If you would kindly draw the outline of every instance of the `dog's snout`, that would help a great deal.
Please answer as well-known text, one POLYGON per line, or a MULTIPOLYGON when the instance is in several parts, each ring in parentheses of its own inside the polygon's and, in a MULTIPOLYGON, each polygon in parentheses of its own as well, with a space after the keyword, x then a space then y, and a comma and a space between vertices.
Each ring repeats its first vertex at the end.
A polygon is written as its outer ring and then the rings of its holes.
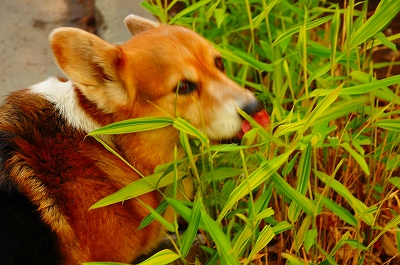
POLYGON ((251 115, 252 115, 260 111, 264 108, 261 102, 254 100, 254 101, 248 104, 242 109, 246 114, 251 115))

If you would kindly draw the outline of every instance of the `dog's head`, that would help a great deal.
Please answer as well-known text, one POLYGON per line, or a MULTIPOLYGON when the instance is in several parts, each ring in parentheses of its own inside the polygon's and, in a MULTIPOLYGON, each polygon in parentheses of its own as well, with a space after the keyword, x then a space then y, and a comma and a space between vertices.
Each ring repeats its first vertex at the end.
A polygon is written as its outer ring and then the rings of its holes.
POLYGON ((57 63, 85 97, 95 104, 99 110, 112 116, 114 121, 149 116, 165 116, 165 112, 173 116, 181 116, 202 131, 205 131, 210 139, 225 139, 234 137, 240 130, 242 125, 242 120, 236 108, 241 108, 251 115, 261 110, 261 106, 252 93, 236 84, 225 75, 224 65, 219 52, 206 40, 194 32, 184 27, 160 25, 136 16, 130 15, 124 21, 134 36, 124 44, 118 46, 107 43, 94 35, 78 29, 70 28, 61 28, 54 31, 50 36, 50 40, 57 63))

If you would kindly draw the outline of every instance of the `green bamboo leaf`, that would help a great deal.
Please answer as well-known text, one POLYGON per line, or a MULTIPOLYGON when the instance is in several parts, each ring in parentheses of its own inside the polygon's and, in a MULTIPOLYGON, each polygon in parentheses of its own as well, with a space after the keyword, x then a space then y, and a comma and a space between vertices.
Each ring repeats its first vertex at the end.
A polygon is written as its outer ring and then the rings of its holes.
POLYGON ((345 150, 349 152, 349 153, 356 161, 360 166, 364 172, 368 175, 370 175, 370 172, 369 167, 365 160, 363 156, 358 153, 353 149, 352 150, 351 146, 346 142, 343 143, 339 145, 345 149, 345 150))
POLYGON ((394 52, 395 52, 396 54, 397 50, 396 44, 388 40, 385 35, 381 32, 378 32, 374 37, 379 40, 382 44, 389 48, 394 52))
POLYGON ((274 215, 275 212, 274 211, 272 208, 268 208, 262 211, 258 214, 257 215, 255 219, 256 222, 257 220, 257 222, 263 219, 271 216, 274 215))
POLYGON ((225 18, 225 12, 226 12, 225 8, 216 8, 214 12, 214 16, 217 23, 217 27, 220 28, 220 27, 223 22, 225 18))
POLYGON ((174 119, 167 117, 147 117, 141 118, 131 119, 113 123, 88 133, 88 135, 114 134, 120 134, 138 132, 153 130, 162 128, 173 124, 174 119))
POLYGON ((329 255, 318 243, 316 246, 319 251, 325 256, 326 260, 318 264, 319 265, 329 265, 327 264, 334 265, 338 265, 334 259, 330 256, 329 255))
MULTIPOLYGON (((386 87, 400 83, 400 75, 395 75, 397 76, 392 76, 387 78, 375 81, 370 82, 366 84, 357 85, 352 87, 344 88, 341 90, 340 95, 359 95, 366 94, 373 91, 380 89, 382 87, 386 87)), ((330 89, 315 89, 311 94, 310 92, 310 97, 321 96, 325 96, 332 92, 334 90, 330 89)))
POLYGON ((272 175, 272 179, 274 182, 277 188, 278 189, 286 196, 297 203, 302 209, 305 212, 309 215, 314 216, 314 214, 317 214, 315 205, 314 204, 310 199, 303 195, 299 193, 291 186, 280 176, 276 173, 272 175))
MULTIPOLYGON (((282 135, 292 132, 298 132, 298 137, 302 136, 302 135, 310 126, 325 122, 327 118, 330 122, 332 119, 332 115, 327 116, 326 112, 332 107, 330 107, 333 103, 338 97, 342 89, 343 83, 335 89, 330 91, 331 93, 327 94, 327 96, 320 102, 317 105, 309 115, 305 119, 285 125, 282 125, 277 128, 272 138, 276 138, 282 135)), ((344 113, 341 110, 340 114, 348 113, 349 109, 347 107, 344 113)), ((332 111, 329 112, 332 113, 332 111)))
POLYGON ((273 66, 270 64, 264 63, 259 61, 255 59, 250 55, 249 54, 238 49, 234 49, 232 52, 232 53, 248 63, 255 68, 266 72, 270 72, 274 70, 273 66))
POLYGON ((221 264, 232 265, 238 265, 240 264, 232 249, 230 245, 230 240, 225 233, 221 230, 216 221, 212 219, 204 209, 201 209, 201 216, 203 223, 217 247, 217 249, 221 259, 221 264))
POLYGON ((198 229, 200 224, 201 217, 201 213, 200 211, 202 203, 202 198, 197 198, 196 196, 196 200, 193 207, 189 222, 188 221, 188 226, 183 237, 182 238, 182 244, 180 248, 180 252, 183 258, 184 257, 185 258, 189 252, 190 249, 197 234, 198 229))
POLYGON ((175 128, 188 134, 195 137, 200 140, 203 145, 205 145, 209 142, 208 141, 207 137, 191 124, 183 119, 181 118, 177 118, 174 122, 173 124, 174 128, 175 128))
POLYGON ((81 264, 84 265, 129 265, 128 263, 124 263, 112 262, 101 262, 95 261, 97 262, 85 262, 81 264))
POLYGON ((383 227, 381 232, 373 239, 367 247, 369 249, 376 243, 383 234, 389 231, 395 227, 399 225, 400 225, 400 215, 397 215, 392 219, 383 227))
POLYGON ((181 256, 169 249, 165 249, 156 253, 149 258, 142 262, 136 265, 160 265, 169 264, 174 261, 180 258, 181 256))
MULTIPOLYGON (((192 210, 182 203, 182 201, 176 200, 172 198, 166 198, 165 200, 167 201, 169 205, 170 205, 178 212, 181 217, 187 221, 189 221, 192 215, 192 210)), ((203 219, 201 219, 199 224, 199 228, 207 232, 207 228, 204 224, 203 219)))
POLYGON ((266 209, 266 208, 269 204, 270 200, 272 196, 272 191, 274 187, 272 183, 271 185, 268 185, 268 186, 261 195, 256 201, 253 206, 254 210, 249 212, 249 219, 252 220, 260 221, 262 219, 262 215, 259 214, 264 211, 266 211, 264 209, 268 210, 270 208, 266 209), (254 214, 256 214, 256 217, 254 217, 254 214))
MULTIPOLYGON (((298 33, 303 25, 302 25, 295 27, 287 31, 283 34, 277 37, 273 43, 273 44, 271 45, 276 46, 286 39, 291 38, 294 34, 298 33)), ((319 19, 317 19, 307 23, 306 26, 306 30, 308 30, 319 26, 327 22, 333 18, 333 14, 329 16, 323 17, 319 19)))
MULTIPOLYGON (((311 154, 312 148, 310 144, 302 151, 298 165, 297 172, 296 190, 300 193, 300 194, 305 195, 308 187, 311 174, 311 154)), ((300 214, 301 209, 299 207, 296 203, 297 202, 292 202, 292 203, 289 208, 289 220, 293 223, 295 223, 300 214)))
MULTIPOLYGON (((215 47, 221 54, 223 58, 229 61, 240 64, 245 65, 249 65, 249 63, 233 53, 232 50, 226 49, 228 48, 223 48, 219 46, 215 46, 215 47)), ((240 79, 239 79, 240 81, 242 80, 240 79)))
POLYGON ((235 203, 241 199, 253 189, 257 187, 262 183, 268 179, 274 173, 286 162, 291 152, 287 152, 263 164, 248 177, 248 182, 245 180, 241 183, 239 185, 231 194, 223 208, 220 213, 216 222, 220 223, 227 213, 233 206, 235 203))
POLYGON ((293 265, 305 265, 305 262, 297 257, 294 256, 288 253, 283 252, 282 254, 281 252, 281 256, 289 262, 288 264, 293 265))
POLYGON ((221 0, 216 0, 218 1, 214 1, 214 3, 211 3, 209 7, 208 6, 208 10, 205 13, 205 18, 208 20, 210 20, 215 11, 219 5, 221 0))
POLYGON ((299 131, 298 135, 301 136, 314 122, 314 121, 326 111, 338 97, 341 91, 344 84, 342 84, 335 89, 327 96, 320 102, 317 104, 308 117, 306 117, 304 127, 299 131))
POLYGON ((324 183, 330 187, 344 198, 354 210, 358 216, 362 218, 365 223, 371 227, 374 221, 374 217, 373 214, 367 212, 369 208, 362 202, 351 194, 345 186, 338 181, 332 177, 329 176, 322 172, 315 170, 314 171, 315 175, 324 183))
POLYGON ((315 193, 315 196, 319 199, 321 199, 322 203, 329 209, 339 217, 339 218, 355 228, 359 227, 358 226, 357 219, 348 211, 344 208, 328 198, 319 194, 315 193))
POLYGON ((348 245, 354 249, 356 249, 364 251, 366 251, 370 249, 368 248, 358 241, 353 239, 348 239, 343 242, 348 245))
POLYGON ((339 250, 342 248, 346 241, 350 236, 350 232, 348 231, 343 234, 338 242, 335 246, 331 251, 329 254, 329 256, 334 256, 337 252, 339 250))
POLYGON ((252 257, 260 251, 267 246, 268 243, 272 240, 275 235, 273 231, 270 226, 265 226, 262 230, 258 236, 257 240, 252 249, 248 257, 244 263, 244 265, 245 265, 249 264, 252 260, 252 257))
MULTIPOLYGON (((400 103, 400 97, 395 94, 390 88, 383 86, 379 89, 374 91, 374 95, 379 98, 386 100, 386 101, 391 102, 400 103)), ((361 82, 365 84, 378 81, 379 80, 375 78, 370 74, 360 71, 354 71, 350 73, 350 76, 356 80, 361 82)))
POLYGON ((388 179, 388 183, 389 182, 393 185, 399 189, 400 189, 400 177, 392 177, 388 179))
POLYGON ((169 22, 169 24, 173 24, 181 18, 202 8, 208 4, 212 0, 200 0, 202 1, 197 1, 181 11, 179 13, 172 17, 172 18, 169 22))
POLYGON ((332 69, 332 64, 336 64, 342 60, 345 56, 347 54, 343 53, 334 58, 334 60, 330 61, 319 67, 313 71, 312 72, 308 78, 307 81, 307 85, 310 86, 312 82, 316 79, 320 77, 326 73, 331 69, 332 69))
POLYGON ((279 223, 275 225, 274 225, 272 229, 273 231, 276 235, 285 231, 290 230, 288 229, 293 229, 294 227, 293 225, 286 221, 283 221, 279 223))
POLYGON ((243 146, 235 144, 225 144, 213 145, 209 147, 209 150, 212 152, 233 152, 241 150, 243 150, 255 147, 260 147, 266 144, 264 143, 259 143, 261 144, 257 144, 251 145, 243 146))
MULTIPOLYGON (((128 185, 116 192, 102 199, 89 208, 92 209, 103 207, 115 203, 120 202, 136 197, 155 190, 155 189, 164 187, 173 183, 174 181, 174 171, 162 177, 163 173, 156 173, 152 175, 140 179, 128 185)), ((181 179, 188 174, 185 172, 179 172, 178 179, 181 179)))
POLYGON ((157 221, 163 225, 167 230, 171 232, 175 232, 176 229, 174 223, 170 223, 159 213, 151 207, 146 204, 140 200, 138 199, 139 202, 149 211, 151 216, 157 221))
POLYGON ((305 122, 305 120, 300 120, 302 121, 293 122, 289 124, 280 125, 275 131, 273 138, 276 138, 280 136, 285 135, 289 133, 296 132, 300 131, 304 126, 305 122))
POLYGON ((238 256, 243 254, 243 252, 247 246, 248 243, 253 234, 253 229, 251 226, 247 225, 245 225, 243 229, 239 233, 239 235, 234 243, 233 250, 234 253, 237 253, 238 256))
POLYGON ((367 102, 368 102, 369 98, 365 96, 361 96, 351 100, 344 100, 337 102, 336 102, 327 109, 316 119, 315 124, 319 124, 332 121, 342 117, 344 117, 350 114, 351 113, 356 112, 360 107, 362 105, 367 102))
POLYGON ((361 27, 357 29, 357 31, 351 34, 350 45, 350 50, 353 50, 357 46, 363 43, 383 29, 400 11, 400 1, 392 1, 380 7, 361 27))
POLYGON ((218 168, 213 171, 207 172, 203 177, 204 181, 220 180, 224 179, 238 176, 243 173, 243 170, 230 167, 221 167, 219 168, 218 168))
POLYGON ((307 252, 309 252, 312 246, 315 245, 318 233, 318 230, 316 229, 311 229, 306 232, 304 243, 304 247, 307 252))
MULTIPOLYGON (((136 230, 140 230, 144 228, 150 224, 154 219, 154 217, 150 214, 144 218, 141 222, 139 226, 136 230)), ((160 205, 154 210, 158 213, 161 214, 167 209, 168 205, 168 204, 165 200, 160 203, 160 205)))
POLYGON ((377 127, 384 129, 389 131, 400 132, 400 120, 395 120, 383 119, 385 120, 380 120, 374 123, 374 126, 377 127))
POLYGON ((300 228, 297 229, 295 238, 292 243, 292 248, 296 249, 297 251, 300 249, 304 242, 306 234, 310 226, 311 222, 311 215, 307 215, 301 222, 300 228))

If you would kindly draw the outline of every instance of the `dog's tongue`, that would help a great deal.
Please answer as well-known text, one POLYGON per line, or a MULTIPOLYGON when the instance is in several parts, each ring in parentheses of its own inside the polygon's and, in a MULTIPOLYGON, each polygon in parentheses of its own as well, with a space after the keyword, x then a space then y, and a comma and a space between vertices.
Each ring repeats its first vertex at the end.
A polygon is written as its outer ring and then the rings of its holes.
MULTIPOLYGON (((268 126, 266 125, 270 124, 270 120, 269 116, 265 110, 262 110, 250 116, 255 120, 255 121, 263 127, 268 126)), ((251 130, 253 128, 247 120, 244 120, 242 124, 242 132, 243 134, 251 130)))

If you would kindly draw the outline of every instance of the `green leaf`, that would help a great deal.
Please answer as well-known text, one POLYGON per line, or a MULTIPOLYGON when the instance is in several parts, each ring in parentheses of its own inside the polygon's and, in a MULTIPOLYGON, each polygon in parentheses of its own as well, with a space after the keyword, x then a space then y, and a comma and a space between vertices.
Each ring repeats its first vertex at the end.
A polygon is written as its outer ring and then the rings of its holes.
POLYGON ((272 175, 272 179, 279 190, 286 196, 297 203, 303 211, 312 216, 317 213, 316 212, 316 208, 314 204, 310 199, 303 195, 298 192, 291 186, 280 176, 276 173, 272 175))
POLYGON ((202 201, 201 197, 199 198, 196 197, 196 201, 195 201, 188 225, 188 226, 182 239, 182 244, 180 250, 182 257, 186 257, 189 252, 190 249, 197 234, 197 233, 200 223, 201 218, 201 214, 200 210, 202 205, 202 201))
POLYGON ((306 234, 310 226, 311 222, 311 215, 307 215, 301 222, 300 228, 297 229, 295 237, 292 243, 292 247, 298 252, 304 242, 306 234))
POLYGON ((275 235, 273 231, 270 226, 265 226, 262 230, 258 236, 257 240, 252 249, 248 257, 244 263, 244 265, 250 264, 248 263, 252 261, 252 257, 267 246, 268 243, 272 240, 275 235))
POLYGON ((169 22, 169 24, 173 24, 181 18, 202 8, 210 2, 212 1, 210 0, 200 0, 202 1, 197 1, 181 11, 179 13, 172 17, 172 18, 169 22))
POLYGON ((206 210, 201 209, 201 216, 203 223, 217 247, 218 252, 221 258, 221 264, 232 265, 238 265, 240 264, 232 249, 230 245, 230 240, 228 236, 221 230, 216 221, 213 220, 205 211, 206 210))
POLYGON ((383 119, 383 120, 376 121, 374 124, 375 127, 378 127, 387 130, 396 132, 400 132, 400 120, 396 119, 396 120, 383 119))
MULTIPOLYGON (((305 195, 308 187, 311 174, 311 154, 312 148, 310 144, 302 151, 300 159, 298 164, 297 173, 296 189, 300 194, 305 195)), ((296 203, 297 202, 293 202, 290 206, 290 211, 292 213, 288 216, 291 216, 290 219, 291 222, 294 223, 296 222, 301 210, 296 203)))
POLYGON ((309 252, 312 246, 316 243, 318 232, 318 230, 316 229, 311 229, 306 232, 304 240, 304 247, 307 253, 308 252, 309 252))
POLYGON ((319 179, 324 183, 330 187, 343 197, 355 211, 357 213, 358 217, 361 217, 367 225, 372 226, 373 222, 374 222, 374 218, 373 214, 369 213, 367 213, 368 209, 368 207, 362 202, 351 194, 349 190, 342 184, 338 181, 332 177, 329 176, 322 172, 315 170, 314 171, 314 172, 319 179))
POLYGON ((149 258, 142 262, 136 265, 158 265, 169 264, 174 261, 180 258, 180 255, 179 255, 173 251, 168 249, 164 249, 156 253, 149 258))
MULTIPOLYGON (((381 87, 385 87, 393 85, 398 84, 400 83, 400 75, 395 75, 397 76, 392 76, 387 78, 376 81, 368 82, 370 83, 360 85, 352 86, 347 88, 343 88, 340 93, 340 95, 360 95, 364 94, 380 89, 381 87)), ((327 95, 333 91, 332 89, 315 89, 311 94, 310 92, 310 97, 320 96, 324 96, 327 95)))
MULTIPOLYGON (((136 230, 140 230, 144 228, 150 224, 154 219, 154 217, 150 214, 144 218, 141 222, 139 226, 136 230)), ((162 201, 159 206, 155 209, 156 212, 160 214, 164 212, 167 208, 168 204, 166 201, 162 201)))
POLYGON ((290 230, 288 229, 293 229, 294 227, 293 225, 286 221, 283 221, 281 222, 276 225, 274 225, 272 229, 273 231, 276 235, 285 231, 290 230))
POLYGON ((101 262, 97 261, 95 262, 85 262, 81 264, 84 265, 129 265, 128 263, 124 263, 112 262, 101 262))
POLYGON ((344 221, 355 228, 359 227, 358 226, 357 219, 348 211, 343 207, 339 205, 335 202, 324 196, 320 197, 322 196, 316 192, 315 195, 318 199, 320 198, 323 204, 334 213, 342 220, 344 221))
MULTIPOLYGON (((174 181, 174 171, 165 176, 161 173, 157 173, 138 180, 126 186, 120 190, 102 199, 89 208, 92 209, 103 207, 114 203, 121 202, 144 194, 152 191, 156 189, 164 187, 173 183, 174 181)), ((187 172, 179 172, 178 179, 180 179, 186 176, 187 172)))
POLYGON ((317 104, 308 117, 305 118, 305 122, 304 126, 297 135, 302 135, 315 121, 318 117, 322 115, 332 104, 338 97, 342 89, 343 85, 342 83, 340 86, 339 86, 335 89, 327 96, 320 102, 317 104))
POLYGON ((146 204, 140 200, 138 199, 139 202, 145 207, 149 210, 151 216, 156 220, 162 224, 167 230, 171 232, 175 232, 176 229, 174 223, 169 223, 164 217, 151 207, 146 204))
POLYGON ((175 128, 188 134, 195 137, 200 140, 203 145, 205 145, 209 142, 208 141, 207 137, 191 124, 183 119, 181 118, 177 118, 174 122, 173 124, 174 128, 175 128))
POLYGON ((114 134, 120 134, 138 132, 153 130, 165 127, 173 124, 174 119, 167 117, 147 117, 145 118, 139 118, 126 120, 114 123, 108 125, 88 133, 88 135, 114 134))
POLYGON ((264 63, 259 61, 255 59, 250 55, 238 49, 236 49, 232 51, 232 53, 248 63, 255 68, 266 72, 270 72, 274 70, 273 66, 270 64, 264 63))
POLYGON ((400 1, 391 1, 374 12, 374 13, 361 27, 357 29, 357 31, 351 34, 350 46, 350 50, 353 50, 357 46, 363 43, 383 29, 400 11, 400 1))
POLYGON ((245 180, 234 190, 221 211, 218 217, 217 222, 219 223, 224 218, 228 211, 232 208, 235 203, 241 199, 253 189, 257 187, 266 180, 274 173, 285 163, 291 152, 287 152, 261 165, 257 170, 250 174, 248 178, 248 182, 245 180))
POLYGON ((351 154, 350 155, 356 160, 356 161, 360 166, 363 171, 368 175, 370 175, 370 172, 369 167, 365 160, 363 156, 358 153, 353 149, 352 150, 351 146, 346 142, 343 143, 339 145, 351 154))
POLYGON ((225 8, 216 8, 214 12, 214 16, 216 20, 217 24, 217 27, 220 28, 222 23, 223 23, 224 20, 226 15, 225 12, 225 8))
POLYGON ((389 178, 388 181, 389 182, 393 185, 399 189, 400 189, 400 177, 391 177, 393 178, 389 178))
MULTIPOLYGON (((273 43, 273 46, 276 46, 286 39, 291 37, 295 34, 298 33, 303 25, 299 25, 301 26, 298 26, 286 31, 285 33, 277 37, 273 43)), ((329 21, 333 18, 333 14, 329 16, 323 17, 307 23, 306 26, 306 30, 308 30, 319 26, 329 21)))

